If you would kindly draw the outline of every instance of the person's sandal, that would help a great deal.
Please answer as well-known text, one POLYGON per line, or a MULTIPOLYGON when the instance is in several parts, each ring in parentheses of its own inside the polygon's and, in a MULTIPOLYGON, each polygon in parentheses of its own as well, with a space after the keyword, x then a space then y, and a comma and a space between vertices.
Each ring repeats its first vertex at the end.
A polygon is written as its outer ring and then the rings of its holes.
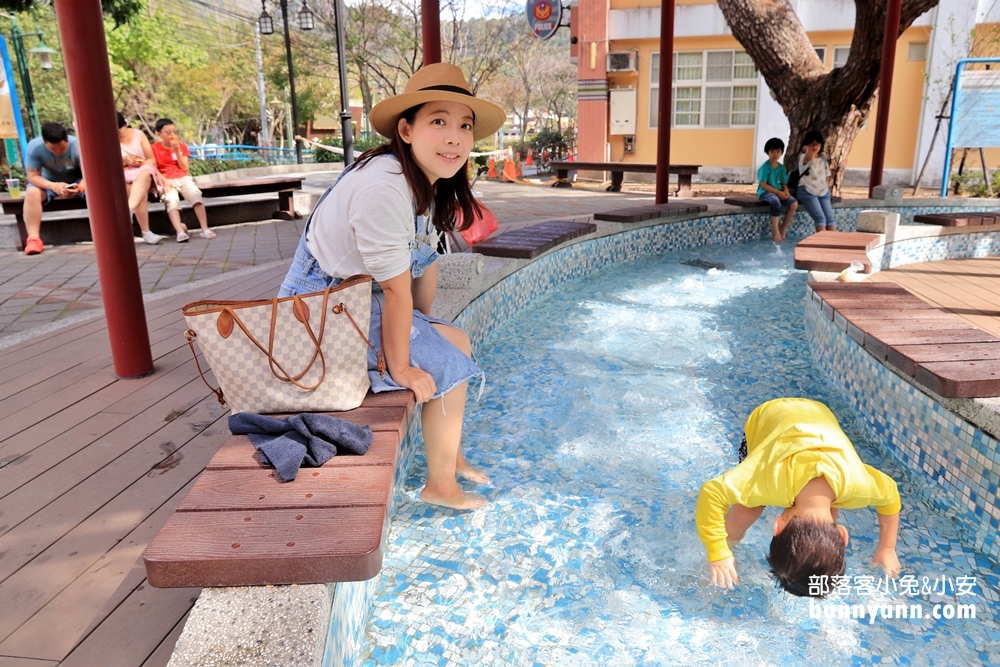
POLYGON ((188 241, 190 237, 186 232, 177 233, 176 240, 177 243, 183 243, 188 241))
POLYGON ((217 237, 216 233, 210 230, 204 230, 198 233, 199 238, 206 239, 213 239, 217 237))
POLYGON ((42 253, 45 248, 41 239, 36 237, 29 237, 25 243, 24 251, 26 255, 34 255, 42 253))

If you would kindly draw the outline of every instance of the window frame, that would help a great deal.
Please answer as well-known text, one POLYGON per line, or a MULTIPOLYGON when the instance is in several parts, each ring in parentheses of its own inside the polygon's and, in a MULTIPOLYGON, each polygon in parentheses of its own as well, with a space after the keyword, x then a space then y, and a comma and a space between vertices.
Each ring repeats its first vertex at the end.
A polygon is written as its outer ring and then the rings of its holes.
MULTIPOLYGON (((759 74, 754 64, 743 49, 705 49, 700 50, 674 51, 672 62, 674 73, 672 84, 670 123, 671 129, 747 129, 755 127, 759 110, 759 74), (705 124, 709 113, 721 114, 720 110, 709 112, 710 89, 728 89, 728 99, 724 102, 729 107, 725 112, 728 124, 705 124), (701 64, 701 79, 679 79, 677 75, 679 56, 687 54, 699 54, 701 64), (731 73, 728 80, 708 80, 710 54, 731 53, 729 66, 731 73), (734 117, 746 116, 752 112, 745 110, 734 110, 735 103, 753 101, 753 122, 746 124, 734 124, 734 117), (699 89, 698 98, 679 99, 678 90, 699 89), (677 124, 678 115, 689 116, 697 114, 698 124, 677 124), (737 89, 753 88, 756 94, 752 97, 735 97, 737 89), (748 66, 752 68, 753 78, 737 77, 737 71, 748 66), (698 102, 697 109, 689 108, 678 111, 678 101, 683 103, 698 102)), ((658 130, 659 100, 659 79, 660 51, 652 51, 650 57, 650 98, 647 107, 647 129, 658 130)), ((717 105, 724 100, 721 96, 712 100, 717 105)), ((718 68, 726 66, 715 63, 712 67, 718 68)))

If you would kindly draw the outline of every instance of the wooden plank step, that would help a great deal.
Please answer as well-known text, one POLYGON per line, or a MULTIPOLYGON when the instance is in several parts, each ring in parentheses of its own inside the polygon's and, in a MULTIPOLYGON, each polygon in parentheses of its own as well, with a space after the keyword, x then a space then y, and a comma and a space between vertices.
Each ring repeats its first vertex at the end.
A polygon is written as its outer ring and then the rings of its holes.
POLYGON ((289 482, 278 482, 272 469, 206 469, 198 478, 194 486, 178 507, 178 512, 219 510, 245 511, 373 505, 387 505, 394 472, 389 466, 324 467, 300 468, 296 480, 289 482))
POLYGON ((887 360, 888 348, 897 345, 913 345, 1000 342, 999 338, 977 328, 970 326, 969 327, 946 330, 908 329, 875 333, 865 331, 864 342, 864 348, 880 360, 887 360))
POLYGON ((972 226, 1000 224, 1000 211, 972 212, 959 212, 928 214, 915 215, 913 219, 916 223, 930 224, 942 226, 972 226))
POLYGON ((888 348, 887 361, 904 373, 910 376, 915 376, 917 364, 941 362, 956 362, 961 361, 968 362, 1000 359, 1000 343, 988 342, 984 343, 967 343, 912 345, 898 345, 888 348))
POLYGON ((796 247, 794 251, 794 265, 795 269, 835 272, 842 271, 850 266, 853 261, 857 260, 863 264, 865 273, 870 273, 872 268, 871 261, 863 251, 832 248, 824 248, 796 247))
POLYGON ((596 226, 592 223, 579 223, 567 221, 549 221, 527 227, 509 231, 476 244, 475 251, 484 255, 523 259, 532 259, 564 242, 596 231, 596 226))
POLYGON ((603 212, 594 214, 594 219, 604 221, 634 223, 657 218, 699 213, 707 211, 707 205, 695 204, 683 202, 669 202, 664 204, 626 208, 603 212))
POLYGON ((734 196, 724 198, 724 203, 735 206, 748 208, 753 207, 769 207, 767 203, 755 196, 734 196))
POLYGON ((876 234, 856 232, 823 231, 814 233, 798 242, 796 248, 812 247, 821 248, 855 249, 863 252, 871 250, 879 246, 881 242, 881 236, 876 234))
POLYGON ((1000 396, 1000 359, 987 359, 989 360, 928 362, 917 364, 915 376, 916 381, 945 398, 979 398, 1000 396))
MULTIPOLYGON (((332 468, 362 466, 390 466, 394 468, 397 462, 399 437, 394 429, 393 431, 374 431, 371 449, 363 456, 337 455, 323 466, 332 468)), ((229 437, 209 463, 206 469, 218 470, 247 468, 252 469, 270 468, 260 462, 260 456, 247 435, 229 437)))
POLYGON ((337 581, 362 581, 374 577, 380 570, 387 526, 387 507, 381 505, 270 511, 220 512, 179 512, 172 515, 143 556, 149 584, 161 588, 219 586, 273 585, 300 583, 327 583, 337 581))

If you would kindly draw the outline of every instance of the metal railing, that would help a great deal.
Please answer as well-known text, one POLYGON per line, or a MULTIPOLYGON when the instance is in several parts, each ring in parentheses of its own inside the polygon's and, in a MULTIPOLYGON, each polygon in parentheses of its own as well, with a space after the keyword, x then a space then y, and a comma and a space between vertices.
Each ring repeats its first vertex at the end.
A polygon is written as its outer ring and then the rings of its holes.
MULTIPOLYGON (((264 147, 251 145, 229 144, 205 144, 203 145, 188 145, 193 159, 215 159, 239 162, 263 161, 269 164, 296 164, 296 156, 294 148, 264 147)), ((303 150, 302 154, 304 163, 311 163, 315 161, 315 150, 303 150)))

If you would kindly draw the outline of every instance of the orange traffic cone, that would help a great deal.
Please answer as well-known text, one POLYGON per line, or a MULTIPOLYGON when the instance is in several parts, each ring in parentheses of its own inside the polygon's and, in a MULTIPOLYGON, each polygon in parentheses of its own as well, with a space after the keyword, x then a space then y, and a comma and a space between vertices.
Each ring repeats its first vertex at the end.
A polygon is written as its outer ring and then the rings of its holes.
POLYGON ((502 174, 503 180, 510 182, 517 182, 517 167, 513 160, 504 160, 502 174))
POLYGON ((495 179, 499 177, 496 168, 496 162, 495 157, 491 156, 489 160, 489 165, 488 178, 495 179))
POLYGON ((530 147, 527 152, 527 157, 525 163, 526 165, 531 166, 535 163, 533 163, 532 149, 530 147))

